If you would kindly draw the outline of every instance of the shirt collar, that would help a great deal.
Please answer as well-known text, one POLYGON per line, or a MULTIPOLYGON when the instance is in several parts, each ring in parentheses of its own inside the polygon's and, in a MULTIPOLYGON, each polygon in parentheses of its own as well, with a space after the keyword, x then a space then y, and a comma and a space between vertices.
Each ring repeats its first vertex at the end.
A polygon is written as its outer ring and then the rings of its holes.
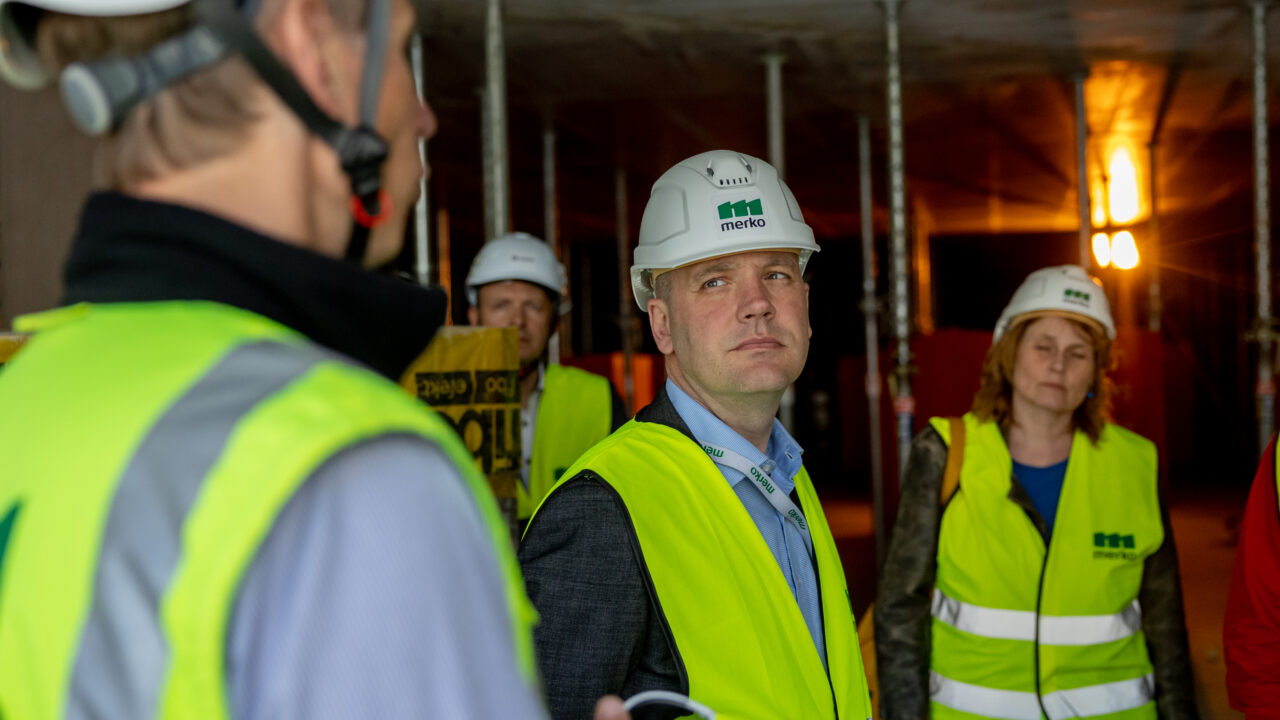
POLYGON ((789 494, 794 487, 793 479, 802 466, 802 449, 781 423, 775 417, 766 453, 763 453, 709 410, 695 400, 668 378, 665 386, 672 405, 698 441, 717 445, 733 451, 745 457, 770 475, 776 485, 789 494))

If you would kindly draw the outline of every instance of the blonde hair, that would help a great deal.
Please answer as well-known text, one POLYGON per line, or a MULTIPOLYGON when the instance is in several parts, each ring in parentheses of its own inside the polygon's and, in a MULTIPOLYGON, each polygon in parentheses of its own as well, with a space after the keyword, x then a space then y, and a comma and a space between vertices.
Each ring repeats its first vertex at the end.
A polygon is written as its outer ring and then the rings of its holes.
MULTIPOLYGON (((128 189, 136 184, 228 154, 244 141, 250 127, 260 116, 254 94, 245 90, 262 85, 252 67, 235 54, 168 87, 133 108, 118 128, 100 142, 94 161, 94 184, 113 189, 128 189)), ((90 17, 48 12, 41 17, 36 33, 35 46, 45 66, 57 72, 70 63, 95 59, 114 52, 129 56, 139 55, 163 40, 187 30, 193 23, 191 5, 153 13, 119 17, 90 17)), ((364 22, 368 0, 325 0, 335 21, 344 28, 359 29, 364 22)), ((260 26, 278 12, 279 0, 264 0, 257 19, 260 26)))
MULTIPOLYGON (((1012 422, 1012 378, 1018 347, 1031 323, 1026 318, 1013 326, 987 351, 982 367, 980 387, 974 399, 972 411, 980 421, 996 421, 1005 432, 1012 422)), ((1073 413, 1073 427, 1084 432, 1095 444, 1103 428, 1110 420, 1110 401, 1113 386, 1107 375, 1112 366, 1112 342, 1101 328, 1091 323, 1071 320, 1091 340, 1094 352, 1095 375, 1089 394, 1084 401, 1073 413)))

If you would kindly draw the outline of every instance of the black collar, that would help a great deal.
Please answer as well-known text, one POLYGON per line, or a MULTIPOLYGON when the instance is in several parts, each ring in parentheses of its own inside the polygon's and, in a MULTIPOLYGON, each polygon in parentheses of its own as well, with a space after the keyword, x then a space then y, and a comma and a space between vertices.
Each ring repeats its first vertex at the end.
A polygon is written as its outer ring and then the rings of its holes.
POLYGON ((354 358, 395 381, 420 353, 443 321, 448 302, 442 292, 359 269, 353 265, 277 241, 220 218, 188 208, 137 199, 114 193, 101 193, 88 198, 66 267, 64 304, 193 300, 213 301, 254 312, 301 332, 317 343, 354 358))

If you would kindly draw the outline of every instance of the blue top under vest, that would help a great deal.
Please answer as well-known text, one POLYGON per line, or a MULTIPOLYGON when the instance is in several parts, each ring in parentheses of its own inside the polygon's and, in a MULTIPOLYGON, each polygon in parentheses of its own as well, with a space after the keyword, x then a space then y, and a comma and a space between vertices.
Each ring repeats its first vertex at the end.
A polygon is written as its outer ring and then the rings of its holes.
POLYGON ((1053 465, 1045 467, 1033 467, 1013 461, 1013 472, 1019 483, 1027 492, 1034 506, 1045 521, 1048 534, 1051 538, 1067 465, 1067 459, 1053 465))

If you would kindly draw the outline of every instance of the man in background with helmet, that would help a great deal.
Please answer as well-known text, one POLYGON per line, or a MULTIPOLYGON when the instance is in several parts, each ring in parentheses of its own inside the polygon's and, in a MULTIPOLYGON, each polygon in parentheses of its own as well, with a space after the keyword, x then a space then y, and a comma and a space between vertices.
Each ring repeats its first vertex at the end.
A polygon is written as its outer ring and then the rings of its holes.
POLYGON ((392 382, 427 343, 444 316, 442 295, 365 271, 396 256, 421 172, 416 144, 435 130, 434 116, 416 100, 405 52, 416 15, 406 0, 261 0, 240 9, 228 0, 131 0, 112 3, 0 0, 0 74, 21 88, 43 87, 60 71, 66 101, 81 128, 105 135, 97 168, 104 191, 88 199, 67 268, 64 307, 17 320, 34 338, 0 378, 0 453, 7 459, 0 485, 0 714, 6 718, 306 718, 542 717, 530 639, 531 611, 493 502, 467 451, 442 421, 392 382))
POLYGON ((727 717, 869 718, 871 714, 847 588, 835 545, 801 458, 802 449, 775 417, 784 390, 801 374, 809 345, 808 287, 801 273, 817 245, 793 197, 772 166, 758 159, 725 150, 690 157, 657 179, 644 213, 631 276, 637 304, 648 313, 657 347, 665 356, 668 381, 653 403, 574 464, 534 514, 519 553, 531 598, 542 618, 534 639, 554 718, 582 717, 600 692, 670 691, 681 693, 727 717))
POLYGON ((522 461, 517 516, 522 526, 564 471, 585 451, 628 420, 624 405, 607 379, 589 372, 548 362, 548 347, 559 313, 560 300, 568 282, 564 269, 547 243, 526 233, 514 232, 486 243, 476 257, 467 276, 468 320, 472 325, 517 328, 519 337, 522 461))

